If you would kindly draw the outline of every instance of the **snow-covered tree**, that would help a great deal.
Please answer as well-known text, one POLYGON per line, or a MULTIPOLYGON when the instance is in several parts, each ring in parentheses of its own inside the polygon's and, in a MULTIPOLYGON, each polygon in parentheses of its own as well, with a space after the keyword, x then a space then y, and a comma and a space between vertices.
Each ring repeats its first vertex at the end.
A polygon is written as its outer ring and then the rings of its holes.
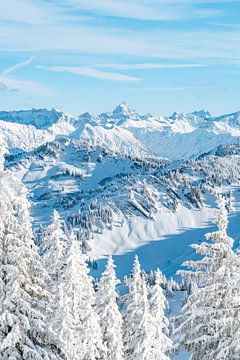
POLYGON ((50 277, 53 284, 57 285, 58 280, 61 278, 62 267, 63 257, 67 242, 67 237, 63 230, 63 225, 60 219, 59 213, 54 209, 52 216, 52 221, 50 225, 45 229, 45 235, 42 236, 41 249, 42 254, 43 252, 43 260, 47 271, 50 277))
POLYGON ((121 282, 116 278, 115 270, 115 266, 112 257, 110 256, 105 270, 102 275, 100 280, 98 284, 97 299, 97 311, 100 318, 101 329, 102 331, 104 344, 107 350, 106 355, 106 360, 122 360, 123 358, 122 326, 122 318, 118 306, 117 302, 118 294, 116 290, 116 285, 121 282))
POLYGON ((145 281, 141 274, 141 268, 137 257, 136 255, 134 262, 132 277, 128 281, 129 292, 126 298, 126 302, 125 304, 126 308, 123 314, 123 324, 124 334, 123 338, 124 346, 124 358, 127 360, 143 360, 150 359, 151 343, 151 319, 149 311, 149 307, 147 289, 145 281))
POLYGON ((44 289, 45 273, 41 263, 41 259, 34 244, 28 208, 29 204, 26 198, 26 191, 22 184, 8 171, 5 172, 1 171, 0 174, 0 358, 3 360, 39 360, 43 359, 48 360, 56 360, 65 358, 64 354, 61 349, 61 345, 56 335, 49 330, 46 324, 45 318, 45 314, 49 299, 49 295, 44 289))
POLYGON ((75 257, 75 265, 76 267, 75 272, 79 271, 77 276, 78 286, 77 290, 79 295, 76 297, 79 308, 78 308, 77 312, 79 328, 78 339, 79 343, 78 344, 79 348, 81 348, 82 357, 79 358, 82 360, 93 360, 104 359, 106 352, 105 346, 103 345, 102 336, 100 325, 100 320, 98 315, 96 311, 96 298, 94 290, 92 281, 89 275, 89 270, 86 264, 85 257, 80 251, 80 254, 76 248, 77 246, 76 241, 72 246, 72 252, 77 250, 77 254, 75 257))
POLYGON ((169 323, 164 313, 166 306, 166 300, 161 286, 162 282, 162 274, 158 268, 155 274, 155 283, 150 289, 150 298, 149 302, 150 306, 151 324, 151 339, 152 343, 150 355, 149 359, 156 360, 167 360, 170 358, 166 354, 170 348, 172 343, 168 335, 168 327, 169 323))
POLYGON ((200 359, 209 360, 215 359, 220 360, 235 360, 239 359, 239 338, 236 342, 236 334, 239 334, 240 324, 240 266, 239 259, 232 249, 233 241, 227 234, 227 212, 224 199, 219 196, 219 205, 220 211, 217 220, 218 230, 206 235, 207 242, 192 246, 198 254, 203 255, 200 260, 192 261, 188 261, 183 265, 193 270, 182 270, 177 273, 188 280, 193 280, 198 286, 188 298, 186 303, 183 308, 183 316, 177 319, 178 326, 175 332, 179 337, 179 342, 186 350, 191 352, 191 360, 198 360, 200 359))
POLYGON ((0 171, 1 173, 4 169, 4 151, 2 147, 0 147, 0 171))
POLYGON ((58 313, 56 310, 56 304, 60 304, 64 302, 64 295, 61 289, 61 285, 64 267, 64 256, 66 251, 67 241, 67 237, 62 228, 62 223, 61 223, 59 214, 55 209, 53 212, 51 224, 44 230, 44 234, 42 236, 41 246, 41 250, 43 261, 44 266, 48 274, 48 280, 46 286, 47 290, 50 292, 52 300, 50 305, 48 307, 48 322, 52 329, 59 335, 61 330, 61 321, 59 325, 59 320, 58 313))
POLYGON ((166 286, 168 294, 168 296, 172 296, 173 295, 173 291, 178 291, 180 287, 179 288, 179 284, 175 281, 174 282, 173 278, 169 278, 171 279, 167 281, 166 286))
POLYGON ((81 254, 79 246, 79 243, 73 233, 69 236, 68 245, 64 259, 65 268, 60 282, 58 285, 58 292, 59 294, 58 301, 55 305, 54 316, 55 326, 61 339, 62 339, 65 345, 65 349, 68 359, 75 360, 84 359, 84 352, 82 335, 80 314, 82 310, 81 298, 82 284, 82 280, 80 272, 81 264, 81 254))

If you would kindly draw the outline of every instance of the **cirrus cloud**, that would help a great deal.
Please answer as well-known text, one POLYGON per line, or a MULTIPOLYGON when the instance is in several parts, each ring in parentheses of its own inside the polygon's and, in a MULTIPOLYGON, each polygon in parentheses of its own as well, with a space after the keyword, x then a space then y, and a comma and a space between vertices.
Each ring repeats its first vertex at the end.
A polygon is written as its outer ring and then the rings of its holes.
POLYGON ((157 69, 171 69, 186 68, 190 68, 205 67, 208 65, 202 64, 194 64, 188 63, 190 64, 184 63, 146 63, 126 64, 114 64, 108 63, 110 64, 100 64, 94 65, 94 67, 105 68, 115 69, 120 70, 136 70, 157 69))
POLYGON ((37 56, 33 56, 21 62, 14 65, 3 70, 2 73, 3 74, 5 75, 10 74, 21 68, 25 67, 31 64, 32 62, 36 57, 37 56))
POLYGON ((50 89, 48 87, 37 81, 32 81, 28 80, 18 79, 13 76, 11 76, 11 74, 20 69, 29 66, 36 57, 32 56, 33 57, 30 57, 25 60, 15 64, 10 67, 4 69, 0 74, 0 91, 22 92, 26 93, 45 94, 50 92, 50 89))
POLYGON ((88 67, 66 66, 45 66, 37 65, 36 67, 39 69, 43 69, 56 72, 62 72, 79 75, 89 77, 91 77, 103 80, 116 81, 122 81, 126 82, 137 81, 142 80, 139 78, 130 76, 118 73, 113 72, 109 72, 97 70, 93 68, 88 67))

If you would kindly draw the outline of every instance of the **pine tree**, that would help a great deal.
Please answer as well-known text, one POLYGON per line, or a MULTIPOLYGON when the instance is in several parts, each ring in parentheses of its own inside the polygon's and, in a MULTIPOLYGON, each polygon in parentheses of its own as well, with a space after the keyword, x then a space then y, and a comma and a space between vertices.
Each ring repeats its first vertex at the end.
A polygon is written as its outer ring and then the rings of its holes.
POLYGON ((61 290, 61 285, 64 267, 64 257, 66 249, 67 243, 67 235, 63 232, 59 214, 55 209, 52 216, 52 223, 45 229, 43 237, 42 236, 41 250, 43 261, 44 266, 48 274, 47 289, 51 295, 52 301, 48 308, 48 322, 52 329, 59 335, 61 330, 61 321, 59 325, 59 320, 58 313, 56 310, 56 304, 61 304, 64 302, 63 293, 61 290))
POLYGON ((177 319, 178 327, 174 333, 179 336, 179 343, 188 351, 192 352, 191 357, 192 360, 197 360, 201 359, 208 360, 216 359, 221 360, 235 360, 239 359, 239 345, 235 340, 240 328, 240 268, 239 259, 232 249, 233 241, 227 234, 227 212, 224 199, 220 196, 219 201, 220 212, 217 221, 218 230, 206 235, 207 242, 197 245, 192 246, 198 254, 203 256, 201 260, 193 261, 188 261, 183 265, 193 270, 182 270, 177 273, 188 280, 193 280, 198 286, 189 297, 183 308, 183 316, 177 319))
POLYGON ((1 173, 4 169, 4 151, 2 147, 0 147, 0 171, 1 173))
POLYGON ((169 323, 164 313, 166 306, 166 299, 163 292, 161 285, 162 281, 162 274, 158 268, 155 274, 155 283, 150 289, 150 298, 149 302, 150 304, 151 326, 151 339, 152 343, 150 355, 149 359, 156 360, 166 360, 171 359, 165 354, 170 348, 172 343, 168 336, 167 337, 169 323))
POLYGON ((118 295, 116 291, 116 285, 121 282, 116 278, 115 270, 115 266, 112 257, 110 256, 105 270, 102 275, 99 284, 98 282, 97 301, 97 311, 100 318, 101 329, 102 331, 104 344, 107 350, 106 355, 106 360, 122 360, 123 358, 122 326, 122 318, 120 312, 118 308, 117 301, 118 295))
POLYGON ((126 298, 126 302, 125 304, 126 308, 123 314, 124 336, 123 335, 124 349, 124 358, 127 360, 144 360, 149 359, 149 355, 151 350, 151 327, 150 323, 151 319, 149 311, 149 306, 147 294, 147 289, 145 281, 142 277, 138 258, 136 255, 134 262, 133 272, 132 276, 128 281, 129 292, 126 298))
POLYGON ((26 191, 22 184, 8 171, 6 172, 1 171, 0 174, 0 358, 3 360, 39 360, 43 359, 48 360, 53 360, 64 359, 65 357, 61 349, 61 345, 56 335, 50 331, 46 325, 45 314, 49 299, 48 293, 44 289, 45 272, 42 266, 41 261, 34 243, 28 208, 29 204, 26 198, 26 191))
MULTIPOLYGON (((84 255, 80 251, 80 254, 78 254, 77 267, 79 269, 78 284, 78 301, 79 307, 78 311, 79 337, 79 347, 82 348, 82 360, 93 360, 104 359, 106 350, 103 344, 99 317, 96 311, 96 298, 93 286, 91 279, 89 275, 89 270, 86 264, 84 255)), ((74 246, 76 247, 76 242, 74 246)))
POLYGON ((69 359, 73 360, 84 359, 84 350, 82 344, 82 333, 80 329, 81 325, 81 319, 80 314, 82 305, 81 303, 80 296, 82 289, 82 281, 80 272, 81 262, 81 254, 79 244, 73 233, 69 237, 67 250, 64 259, 65 265, 61 280, 58 286, 59 297, 56 305, 54 318, 55 320, 55 326, 61 339, 62 339, 65 345, 65 350, 69 359))
POLYGON ((52 222, 45 230, 45 234, 42 238, 41 249, 42 254, 43 252, 43 260, 47 271, 49 275, 52 282, 52 285, 56 284, 61 277, 63 261, 63 257, 67 242, 67 237, 62 228, 62 223, 60 220, 60 216, 58 212, 54 209, 52 217, 52 222))

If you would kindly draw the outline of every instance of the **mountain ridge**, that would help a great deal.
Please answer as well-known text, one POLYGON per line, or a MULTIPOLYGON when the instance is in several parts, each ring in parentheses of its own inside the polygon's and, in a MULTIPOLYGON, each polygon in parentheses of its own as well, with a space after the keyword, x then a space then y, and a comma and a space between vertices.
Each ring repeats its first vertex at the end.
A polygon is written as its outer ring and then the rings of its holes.
POLYGON ((61 137, 67 137, 89 143, 92 147, 96 145, 105 147, 118 153, 133 151, 138 155, 146 153, 174 160, 185 158, 195 158, 210 151, 220 145, 238 143, 240 136, 240 111, 215 117, 205 110, 195 111, 191 113, 174 113, 168 117, 150 115, 141 115, 125 103, 121 103, 111 112, 107 112, 96 116, 86 113, 75 116, 53 109, 49 110, 43 109, 24 110, 9 112, 0 112, 0 144, 10 152, 15 148, 29 151, 49 141, 53 141, 61 137), (188 147, 185 146, 187 138, 188 147))

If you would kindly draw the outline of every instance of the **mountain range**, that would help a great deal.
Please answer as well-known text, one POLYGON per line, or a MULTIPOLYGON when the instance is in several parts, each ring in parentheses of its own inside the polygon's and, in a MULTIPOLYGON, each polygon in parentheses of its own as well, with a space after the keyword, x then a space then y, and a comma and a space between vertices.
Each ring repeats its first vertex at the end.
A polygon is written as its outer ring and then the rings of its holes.
POLYGON ((215 213, 215 200, 216 192, 223 192, 228 200, 229 210, 233 213, 231 230, 238 242, 239 236, 235 225, 238 220, 238 187, 240 176, 240 112, 215 117, 203 110, 190 113, 174 113, 169 116, 141 115, 125 103, 121 103, 111 112, 106 112, 96 116, 87 113, 77 116, 67 114, 57 110, 37 109, 8 112, 0 111, 0 144, 5 150, 5 166, 13 171, 21 179, 28 189, 32 205, 32 214, 36 234, 42 225, 48 224, 54 208, 58 210, 68 226, 74 228, 84 249, 89 252, 94 259, 100 259, 109 254, 118 255, 120 275, 123 277, 133 252, 140 250, 143 264, 146 268, 151 264, 151 268, 159 266, 169 276, 173 276, 183 260, 192 255, 188 247, 206 226, 211 226, 215 213))
POLYGON ((124 151, 133 151, 133 148, 140 153, 163 157, 173 160, 184 158, 194 158, 222 144, 237 143, 240 135, 240 112, 214 117, 208 112, 203 110, 190 113, 174 113, 168 117, 156 116, 150 114, 142 115, 133 110, 125 103, 121 103, 113 111, 94 116, 88 113, 77 116, 70 115, 56 110, 38 109, 8 112, 0 111, 0 121, 1 143, 8 149, 31 150, 47 142, 52 141, 64 136, 84 142, 88 142, 92 146, 103 146, 120 153, 124 151), (186 148, 186 138, 188 144, 186 148))

